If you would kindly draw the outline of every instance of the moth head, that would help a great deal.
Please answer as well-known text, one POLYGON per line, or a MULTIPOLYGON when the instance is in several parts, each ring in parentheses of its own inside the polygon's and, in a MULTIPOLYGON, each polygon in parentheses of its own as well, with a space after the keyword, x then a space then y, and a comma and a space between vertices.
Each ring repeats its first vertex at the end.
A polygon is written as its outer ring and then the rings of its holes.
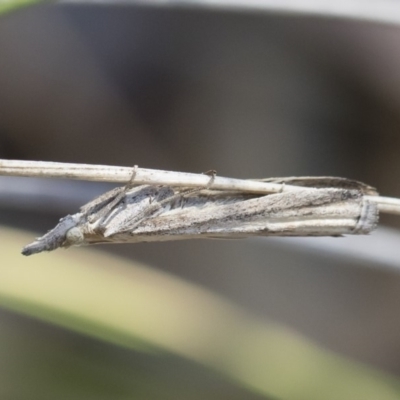
POLYGON ((74 228, 69 229, 66 234, 65 237, 65 241, 63 245, 64 247, 77 246, 81 245, 85 242, 85 238, 83 233, 81 229, 77 227, 72 227, 74 228))

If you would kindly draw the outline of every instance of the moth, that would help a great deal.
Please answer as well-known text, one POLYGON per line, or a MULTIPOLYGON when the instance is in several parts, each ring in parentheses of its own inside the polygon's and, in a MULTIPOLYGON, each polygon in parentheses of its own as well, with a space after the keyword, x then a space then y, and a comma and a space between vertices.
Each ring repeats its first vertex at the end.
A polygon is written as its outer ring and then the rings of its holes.
POLYGON ((325 177, 300 177, 296 178, 270 178, 262 181, 282 183, 282 192, 265 195, 222 190, 213 190, 212 187, 194 189, 161 185, 147 185, 118 187, 102 195, 83 206, 78 213, 62 218, 56 227, 24 248, 21 253, 26 255, 79 245, 110 243, 130 243, 187 239, 242 238, 256 236, 339 236, 347 234, 367 234, 376 228, 379 214, 377 204, 368 200, 367 195, 378 195, 375 189, 363 183, 343 178, 325 177), (300 190, 285 190, 285 184, 298 186, 300 190))

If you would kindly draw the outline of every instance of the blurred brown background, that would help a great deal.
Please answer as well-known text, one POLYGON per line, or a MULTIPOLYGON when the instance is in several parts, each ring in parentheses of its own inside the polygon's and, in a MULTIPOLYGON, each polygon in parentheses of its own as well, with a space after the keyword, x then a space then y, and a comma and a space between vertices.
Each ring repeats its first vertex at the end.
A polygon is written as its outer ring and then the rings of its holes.
MULTIPOLYGON (((235 11, 188 7, 111 4, 49 4, 32 7, 3 17, 0 21, 0 158, 93 163, 200 172, 215 168, 219 175, 247 178, 300 175, 336 175, 360 180, 375 186, 384 195, 400 197, 400 162, 398 157, 400 141, 400 28, 396 24, 331 17, 239 10, 235 11)), ((360 254, 351 258, 330 252, 312 252, 282 242, 265 239, 261 241, 204 241, 116 246, 96 249, 140 261, 211 290, 258 315, 285 326, 330 350, 397 376, 400 372, 400 286, 399 261, 390 269, 362 257, 362 243, 358 247, 360 254)), ((74 212, 78 206, 105 189, 105 185, 55 182, 61 187, 54 192, 53 183, 2 178, 1 189, 17 188, 2 197, 1 222, 45 233, 65 212, 74 212), (62 196, 63 186, 69 195, 62 196)), ((5 310, 0 313, 0 332, 28 331, 63 347, 95 352, 100 343, 5 310)), ((106 348, 110 358, 126 357, 142 371, 137 355, 130 358, 119 349, 106 348)), ((381 219, 385 225, 400 228, 400 219, 386 216, 381 219)), ((8 358, 2 357, 0 369, 8 370, 8 358)), ((233 398, 227 388, 223 395, 214 398, 233 398)), ((238 398, 253 398, 248 394, 235 392, 238 398)), ((110 398, 124 398, 112 393, 110 398)))

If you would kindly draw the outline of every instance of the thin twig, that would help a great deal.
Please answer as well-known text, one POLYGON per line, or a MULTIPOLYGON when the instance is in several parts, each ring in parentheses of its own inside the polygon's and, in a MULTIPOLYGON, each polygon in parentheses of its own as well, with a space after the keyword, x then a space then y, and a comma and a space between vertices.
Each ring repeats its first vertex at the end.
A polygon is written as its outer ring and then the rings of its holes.
MULTIPOLYGON (((123 167, 99 165, 65 163, 34 161, 6 160, 0 160, 0 175, 15 176, 71 179, 93 181, 127 183, 132 178, 133 167, 123 167)), ((139 184, 164 185, 187 187, 193 187, 206 186, 210 180, 210 176, 205 174, 200 174, 137 168, 135 178, 135 183, 139 184)), ((235 179, 216 176, 213 182, 213 189, 238 191, 263 194, 264 193, 277 193, 283 190, 300 190, 298 186, 283 185, 276 183, 269 183, 250 180, 235 179)))
POLYGON ((384 213, 400 215, 400 199, 396 198, 387 197, 381 196, 365 196, 365 198, 372 202, 374 202, 378 204, 378 208, 380 212, 384 212, 384 213))
MULTIPOLYGON (((11 160, 0 159, 0 175, 9 176, 53 178, 58 178, 105 182, 128 183, 132 175, 133 167, 125 167, 98 165, 34 161, 11 160)), ((206 186, 209 182, 209 176, 204 174, 187 173, 179 172, 137 168, 135 178, 136 184, 165 185, 188 187, 206 186)), ((213 182, 213 189, 238 191, 258 194, 277 193, 284 191, 302 190, 311 189, 298 186, 268 182, 228 178, 216 176, 213 182)), ((400 215, 400 199, 378 196, 365 196, 369 201, 377 203, 381 212, 400 215)))

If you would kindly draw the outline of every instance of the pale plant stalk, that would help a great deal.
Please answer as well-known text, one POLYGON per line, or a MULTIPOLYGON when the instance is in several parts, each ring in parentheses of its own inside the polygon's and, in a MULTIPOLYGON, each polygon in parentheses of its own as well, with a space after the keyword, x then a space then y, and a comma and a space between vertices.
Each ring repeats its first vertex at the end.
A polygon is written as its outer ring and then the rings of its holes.
MULTIPOLYGON (((0 159, 0 175, 7 176, 58 178, 104 182, 127 183, 132 178, 133 167, 126 167, 68 163, 36 161, 10 160, 0 159)), ((205 174, 188 173, 150 169, 136 168, 135 183, 139 184, 162 185, 198 188, 202 186, 206 187, 210 181, 210 177, 205 174)), ((261 194, 278 193, 283 191, 306 190, 311 188, 302 187, 285 184, 238 179, 217 176, 213 179, 212 188, 219 190, 236 191, 261 194)), ((400 215, 400 199, 380 196, 366 196, 365 198, 377 204, 380 212, 400 215)))

